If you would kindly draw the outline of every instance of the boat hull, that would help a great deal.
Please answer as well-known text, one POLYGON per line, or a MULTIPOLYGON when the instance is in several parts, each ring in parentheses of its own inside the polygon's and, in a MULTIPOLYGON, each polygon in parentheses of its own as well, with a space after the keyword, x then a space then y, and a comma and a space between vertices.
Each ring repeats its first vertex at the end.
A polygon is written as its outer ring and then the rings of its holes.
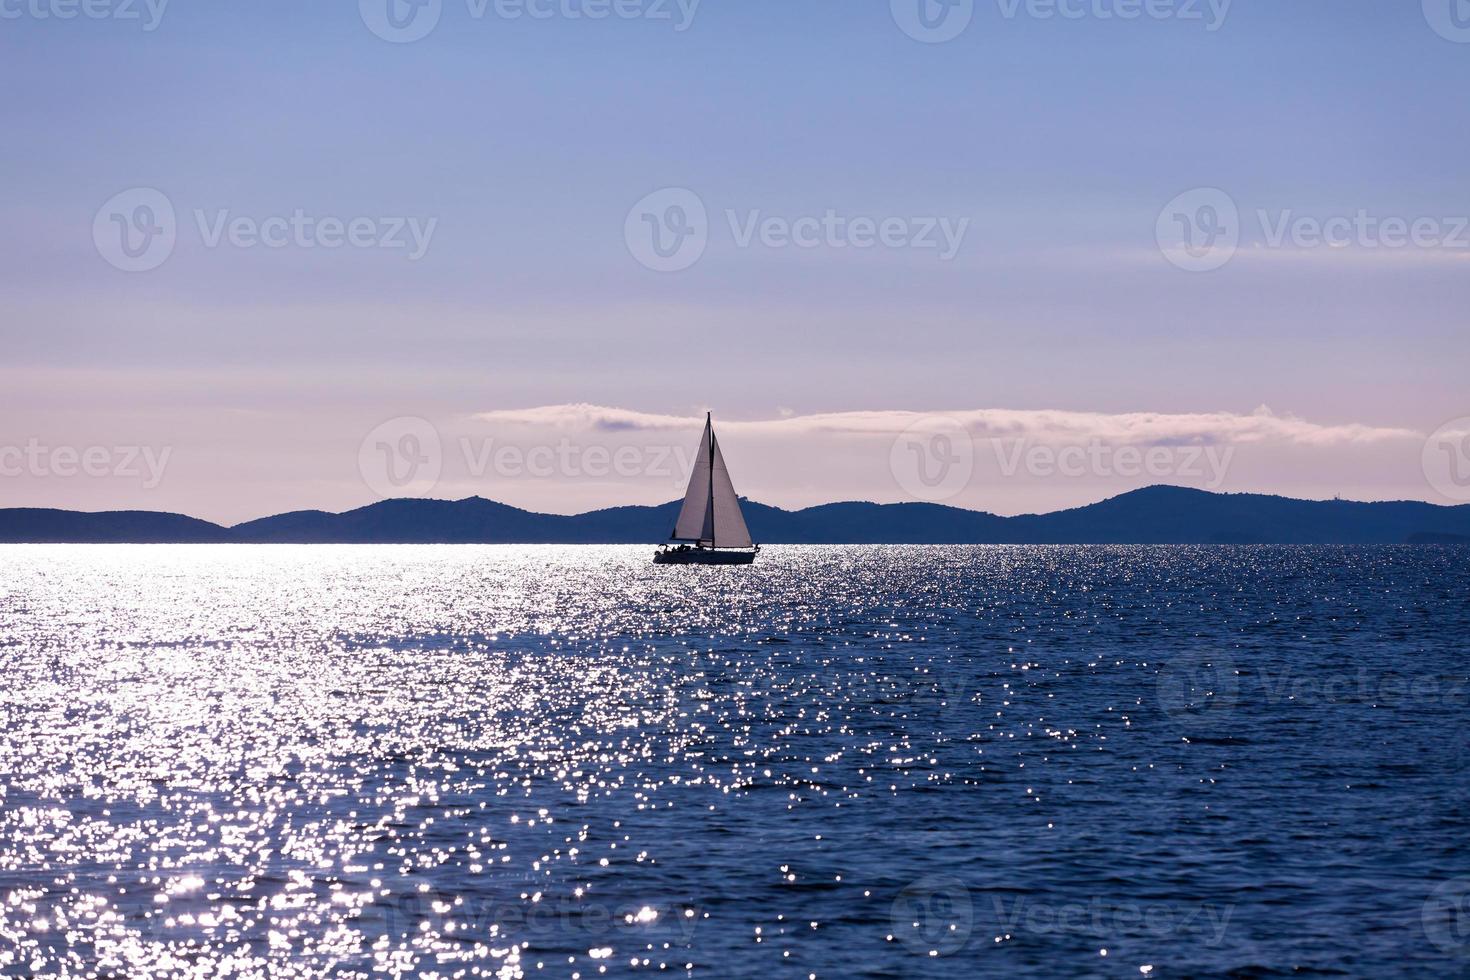
POLYGON ((654 556, 654 563, 661 565, 749 565, 754 562, 757 551, 701 549, 687 549, 685 550, 667 550, 656 552, 654 556))

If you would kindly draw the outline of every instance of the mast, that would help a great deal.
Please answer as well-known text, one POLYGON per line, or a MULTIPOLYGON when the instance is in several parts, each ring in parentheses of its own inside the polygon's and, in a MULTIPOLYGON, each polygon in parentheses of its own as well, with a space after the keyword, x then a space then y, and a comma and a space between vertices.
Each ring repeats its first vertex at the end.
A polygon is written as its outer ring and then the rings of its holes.
POLYGON ((714 455, 715 441, 712 426, 712 412, 707 412, 707 425, 708 443, 707 447, 709 458, 709 484, 707 505, 710 518, 710 545, 713 549, 716 545, 714 498, 714 455))

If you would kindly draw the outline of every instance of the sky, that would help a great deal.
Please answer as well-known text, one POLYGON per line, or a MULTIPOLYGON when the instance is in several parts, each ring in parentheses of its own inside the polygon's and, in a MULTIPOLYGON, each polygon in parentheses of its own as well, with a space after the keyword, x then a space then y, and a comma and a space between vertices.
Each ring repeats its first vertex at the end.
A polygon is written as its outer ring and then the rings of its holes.
POLYGON ((1470 125, 1470 6, 1458 0, 616 0, 257 0, 0 0, 3 150, 0 169, 0 506, 170 510, 227 523, 294 509, 348 510, 392 495, 483 496, 552 513, 676 498, 706 411, 712 411, 739 492, 785 508, 838 500, 928 500, 1011 515, 1075 506, 1151 482, 1318 498, 1470 500, 1470 125))

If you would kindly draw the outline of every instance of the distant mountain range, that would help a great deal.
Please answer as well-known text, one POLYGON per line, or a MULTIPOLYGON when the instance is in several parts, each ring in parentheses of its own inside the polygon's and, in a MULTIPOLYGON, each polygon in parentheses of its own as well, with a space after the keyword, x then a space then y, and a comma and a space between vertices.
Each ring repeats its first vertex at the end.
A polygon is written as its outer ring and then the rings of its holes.
MULTIPOLYGON (((933 504, 834 503, 792 512, 744 500, 746 520, 756 540, 770 544, 1423 544, 1470 543, 1470 505, 1448 507, 1419 502, 1310 501, 1255 494, 1225 494, 1156 485, 1075 509, 1046 514, 1009 517, 933 504)), ((41 509, 0 509, 0 543, 248 543, 449 544, 496 543, 651 544, 665 540, 674 522, 679 502, 650 507, 623 507, 570 516, 538 514, 476 497, 457 501, 395 499, 339 514, 316 511, 293 512, 226 527, 175 514, 139 511, 94 513, 41 509)))

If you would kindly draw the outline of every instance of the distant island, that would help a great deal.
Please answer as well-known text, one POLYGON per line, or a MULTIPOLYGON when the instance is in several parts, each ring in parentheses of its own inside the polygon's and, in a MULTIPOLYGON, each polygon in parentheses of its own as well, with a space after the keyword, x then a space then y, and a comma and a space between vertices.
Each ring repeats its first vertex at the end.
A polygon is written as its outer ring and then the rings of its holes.
MULTIPOLYGON (((1440 506, 1422 502, 1311 501, 1257 494, 1226 494, 1169 486, 1152 486, 1074 509, 1039 515, 1002 516, 929 503, 834 503, 791 512, 745 500, 745 515, 755 540, 770 544, 1470 544, 1470 505, 1440 506)), ((0 543, 570 544, 653 544, 667 538, 679 504, 621 507, 571 516, 539 514, 477 497, 462 500, 394 499, 338 514, 316 511, 291 512, 227 527, 176 514, 140 511, 92 513, 36 508, 0 509, 0 543)))

